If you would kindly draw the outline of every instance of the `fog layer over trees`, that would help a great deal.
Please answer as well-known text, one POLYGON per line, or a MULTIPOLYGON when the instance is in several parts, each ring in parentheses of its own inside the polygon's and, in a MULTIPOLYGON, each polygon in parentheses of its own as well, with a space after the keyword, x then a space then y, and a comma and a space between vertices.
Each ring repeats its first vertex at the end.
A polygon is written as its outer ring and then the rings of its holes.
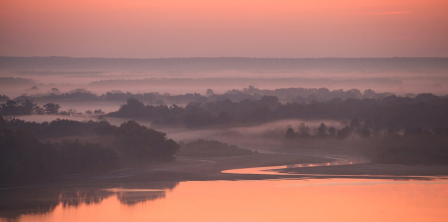
POLYGON ((116 117, 141 118, 152 119, 154 124, 171 125, 179 125, 189 127, 200 127, 216 125, 262 123, 284 119, 327 119, 344 120, 358 118, 369 121, 376 128, 401 128, 409 126, 435 127, 440 126, 448 126, 448 98, 440 97, 430 94, 420 94, 413 98, 390 96, 380 99, 334 99, 324 102, 313 101, 308 103, 280 103, 277 97, 271 96, 265 96, 258 100, 245 99, 238 102, 233 102, 229 100, 205 103, 193 102, 184 107, 174 105, 170 106, 164 105, 145 105, 136 99, 131 98, 118 111, 110 113, 106 116, 116 117))

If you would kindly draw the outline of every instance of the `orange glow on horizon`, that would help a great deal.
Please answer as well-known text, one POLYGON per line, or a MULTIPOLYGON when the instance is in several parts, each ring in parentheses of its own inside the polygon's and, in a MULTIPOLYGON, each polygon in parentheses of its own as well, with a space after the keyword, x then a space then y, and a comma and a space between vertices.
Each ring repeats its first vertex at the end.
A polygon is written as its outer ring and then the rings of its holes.
POLYGON ((222 56, 277 57, 326 57, 415 56, 448 56, 448 44, 445 40, 448 36, 448 13, 448 2, 443 0, 380 1, 330 0, 275 1, 271 0, 226 0, 207 1, 203 0, 182 1, 178 0, 158 1, 136 0, 57 1, 53 0, 33 1, 19 0, 13 1, 1 0, 0 29, 3 33, 0 37, 0 55, 61 55, 81 57, 90 56, 113 57, 161 57, 222 56))

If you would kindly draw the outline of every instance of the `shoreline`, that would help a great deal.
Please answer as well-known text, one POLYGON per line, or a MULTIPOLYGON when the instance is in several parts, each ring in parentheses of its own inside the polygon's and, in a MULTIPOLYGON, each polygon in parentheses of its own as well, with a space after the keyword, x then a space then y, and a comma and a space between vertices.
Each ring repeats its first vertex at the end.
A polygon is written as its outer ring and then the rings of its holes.
POLYGON ((260 153, 250 155, 227 157, 189 158, 179 157, 172 162, 143 167, 119 169, 114 171, 95 174, 91 174, 73 175, 61 177, 54 181, 49 182, 9 185, 1 185, 0 190, 46 187, 73 186, 105 186, 107 187, 132 183, 165 182, 200 181, 206 181, 227 180, 231 181, 242 180, 261 180, 284 179, 327 179, 331 178, 376 179, 409 180, 430 180, 435 178, 448 179, 448 166, 434 165, 404 165, 400 164, 360 163, 345 165, 318 166, 294 168, 284 168, 278 169, 282 166, 298 164, 323 164, 335 161, 338 157, 322 157, 311 155, 305 155, 296 153, 280 154, 270 154, 260 153), (271 167, 276 169, 269 169, 275 174, 252 174, 230 173, 223 172, 239 169, 252 168, 258 168, 261 167, 271 167))

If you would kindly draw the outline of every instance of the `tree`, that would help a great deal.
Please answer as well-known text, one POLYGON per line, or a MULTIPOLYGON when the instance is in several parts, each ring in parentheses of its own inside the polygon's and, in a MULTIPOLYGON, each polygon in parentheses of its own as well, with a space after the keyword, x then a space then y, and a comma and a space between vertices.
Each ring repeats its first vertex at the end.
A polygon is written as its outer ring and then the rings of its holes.
POLYGON ((43 106, 43 107, 46 114, 57 114, 59 109, 61 108, 59 104, 49 103, 48 103, 43 106))
POLYGON ((156 159, 161 160, 172 159, 174 154, 178 151, 179 145, 175 141, 166 138, 166 134, 162 132, 157 131, 153 129, 149 129, 145 126, 141 125, 134 121, 129 121, 120 125, 119 129, 117 133, 117 137, 118 141, 116 145, 120 146, 122 151, 132 158, 137 158, 141 160, 156 159))
POLYGON ((37 114, 45 114, 45 110, 41 107, 39 106, 35 106, 34 108, 34 112, 37 114))
POLYGON ((72 116, 76 114, 77 112, 77 110, 73 108, 69 108, 68 110, 68 114, 72 116))
POLYGON ((94 110, 94 114, 104 114, 104 112, 100 109, 96 110, 94 110))
POLYGON ((350 135, 352 131, 351 130, 347 125, 346 127, 342 129, 337 132, 337 138, 341 139, 345 139, 346 138, 350 135))
POLYGON ((285 138, 290 139, 294 138, 296 137, 296 133, 294 131, 291 126, 287 126, 289 127, 287 128, 285 138))
POLYGON ((19 105, 18 115, 30 115, 37 105, 36 104, 31 101, 33 100, 27 99, 21 99, 17 100, 17 102, 19 105))
POLYGON ((1 95, 0 93, 0 101, 3 101, 1 102, 6 101, 10 100, 11 99, 7 96, 5 95, 1 95))
POLYGON ((5 103, 1 104, 1 114, 4 115, 30 115, 35 108, 37 107, 35 103, 28 99, 18 99, 16 100, 10 100, 5 103))
POLYGON ((317 130, 318 130, 318 131, 317 135, 321 137, 325 137, 326 135, 327 128, 325 124, 323 123, 321 123, 317 130))
POLYGON ((13 100, 10 100, 5 103, 1 104, 2 114, 3 115, 15 115, 17 112, 17 102, 13 100))
POLYGON ((299 132, 301 137, 309 137, 310 135, 310 131, 309 127, 304 124, 305 123, 300 123, 299 128, 299 132))
POLYGON ((53 94, 60 95, 61 93, 58 88, 53 88, 50 90, 50 94, 53 94))
POLYGON ((209 97, 215 94, 213 90, 211 89, 207 89, 206 92, 206 96, 209 97))

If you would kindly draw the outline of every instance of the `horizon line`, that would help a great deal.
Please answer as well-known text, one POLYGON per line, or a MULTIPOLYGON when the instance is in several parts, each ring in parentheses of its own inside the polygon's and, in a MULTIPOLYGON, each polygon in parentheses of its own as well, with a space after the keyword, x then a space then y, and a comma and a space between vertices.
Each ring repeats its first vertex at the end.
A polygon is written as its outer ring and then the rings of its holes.
POLYGON ((438 56, 430 57, 432 56, 424 57, 426 56, 418 57, 407 57, 403 56, 403 57, 399 56, 387 57, 244 57, 232 56, 210 57, 148 57, 144 58, 130 57, 83 57, 61 56, 8 56, 0 55, 0 58, 60 58, 83 59, 132 59, 139 60, 162 59, 221 59, 225 58, 240 59, 423 59, 421 58, 428 59, 448 59, 448 57, 436 57, 438 56))

